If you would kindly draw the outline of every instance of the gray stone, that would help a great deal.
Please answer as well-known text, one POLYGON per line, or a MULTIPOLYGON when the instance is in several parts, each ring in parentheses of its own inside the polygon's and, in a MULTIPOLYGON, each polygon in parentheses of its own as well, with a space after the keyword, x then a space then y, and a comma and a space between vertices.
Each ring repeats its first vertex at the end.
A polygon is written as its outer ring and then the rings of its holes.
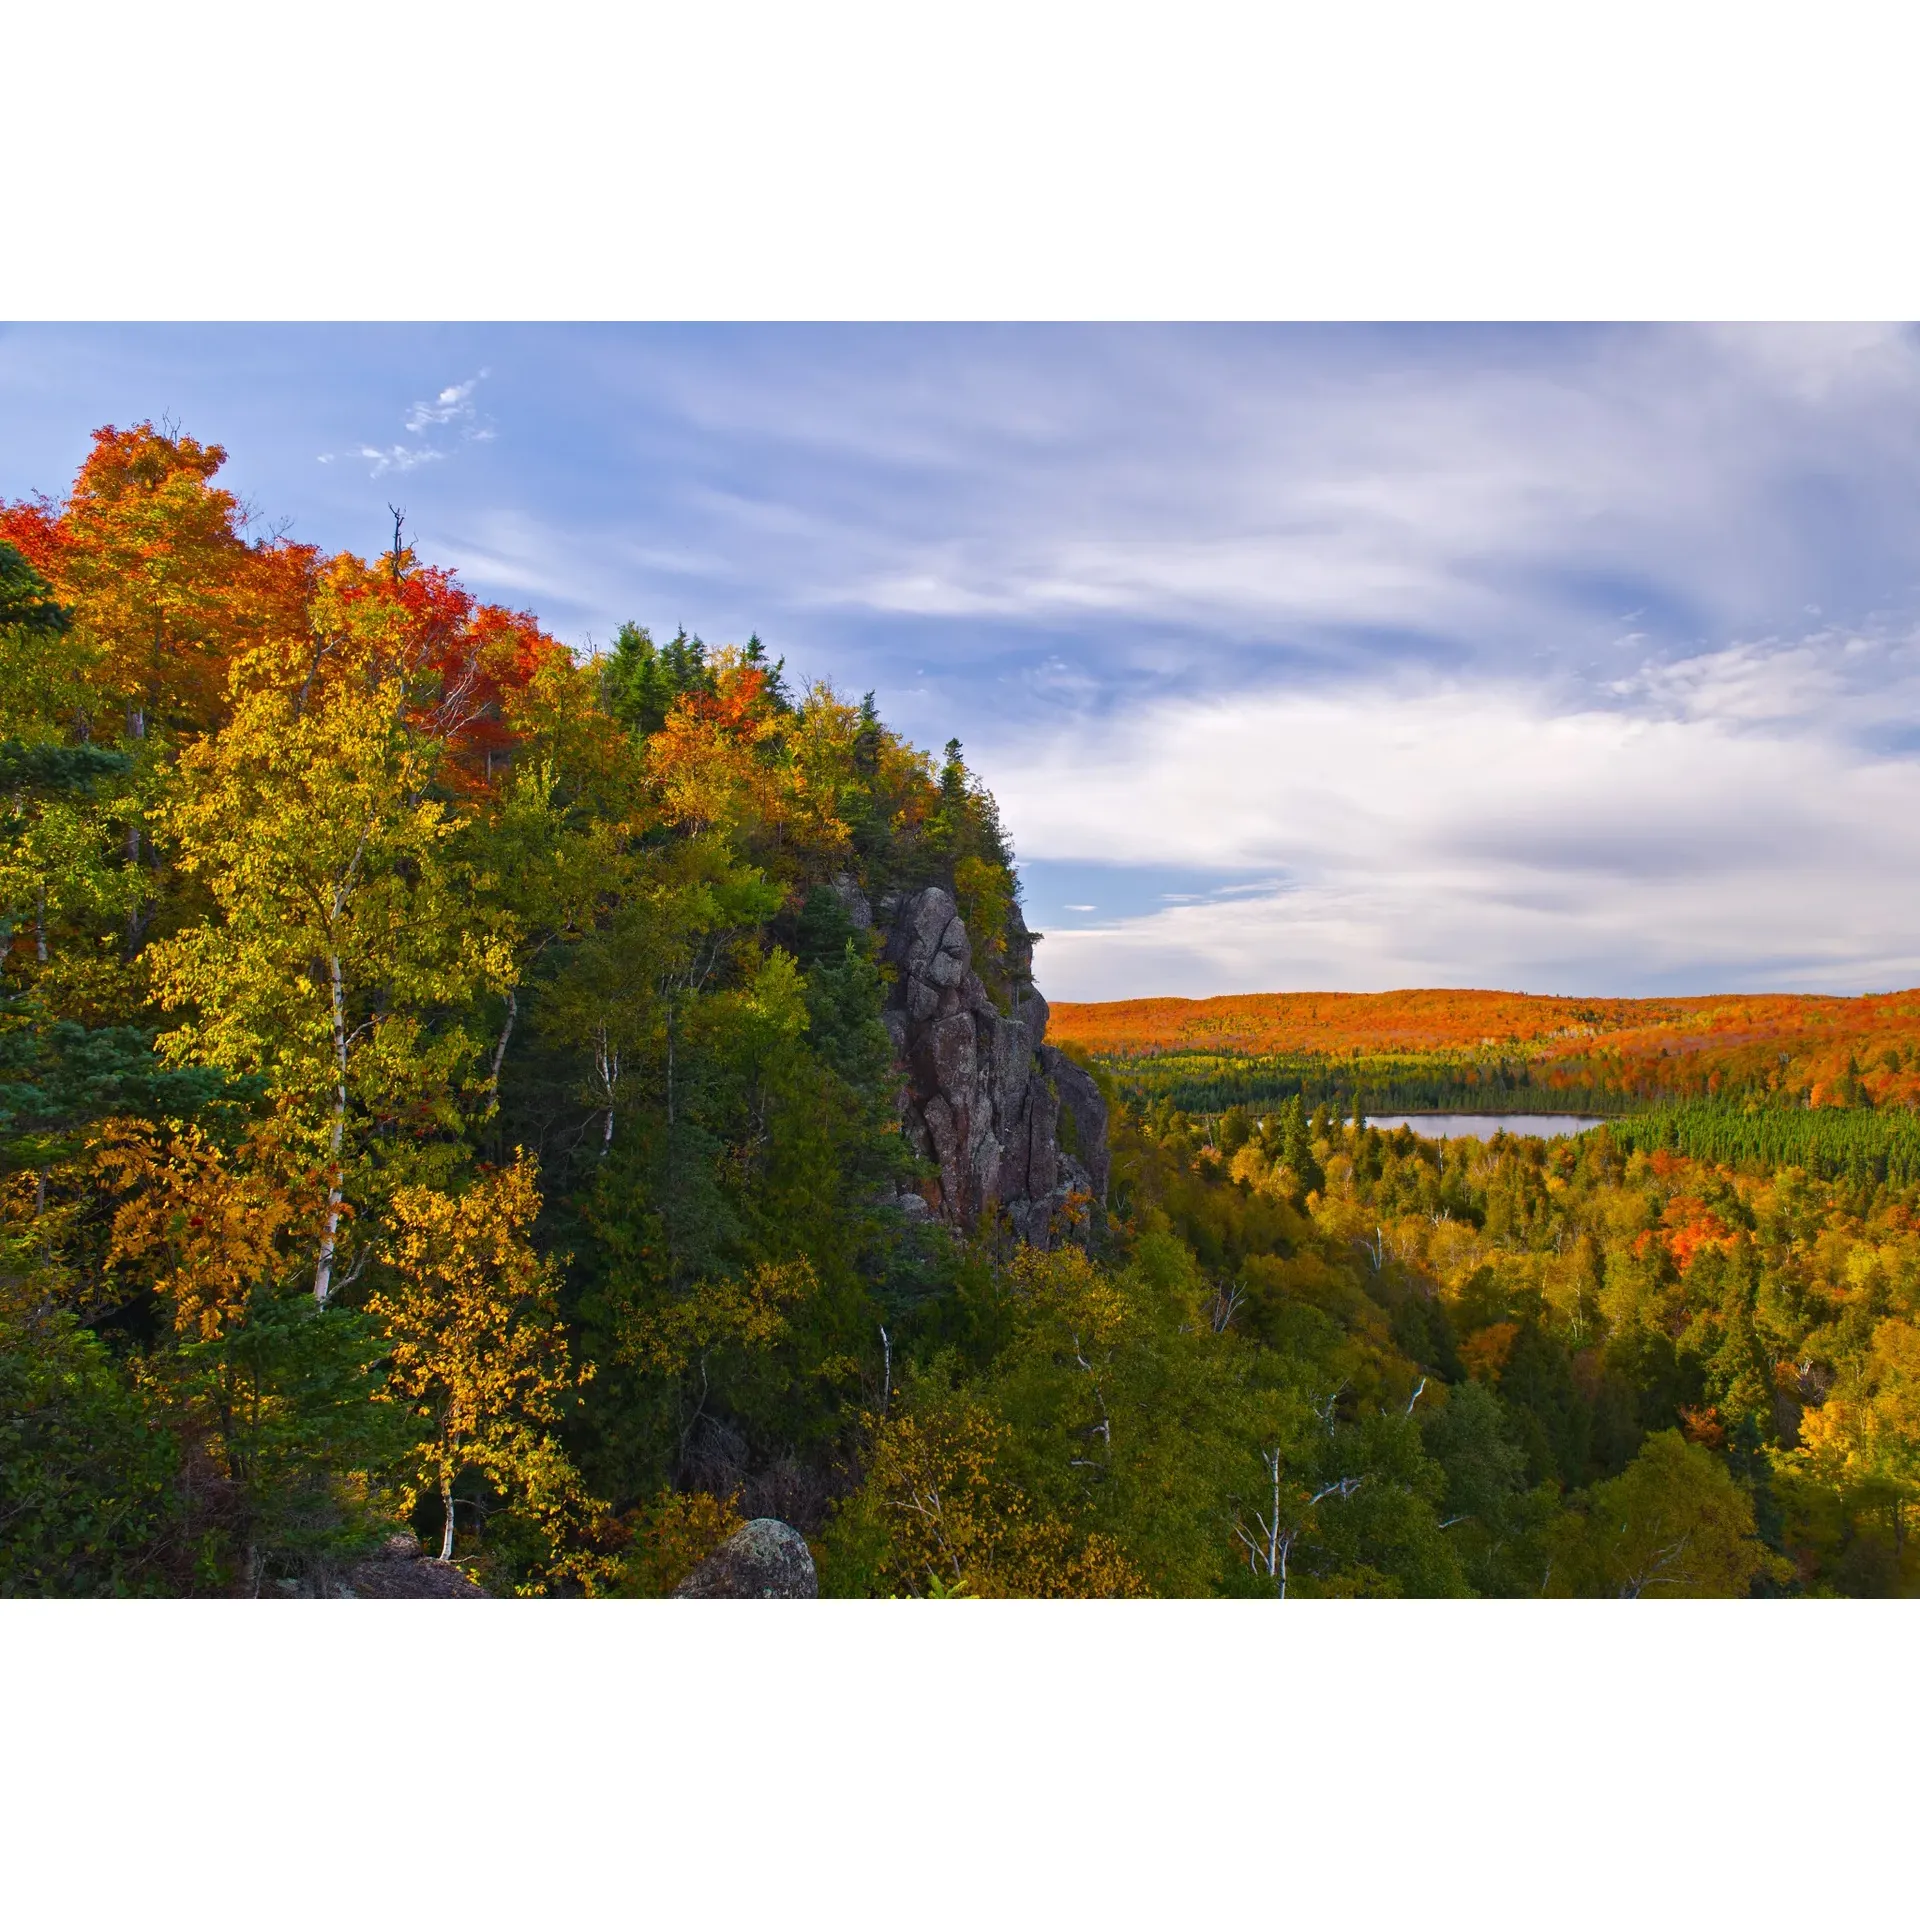
POLYGON ((926 965, 926 977, 937 986, 943 988, 955 988, 967 972, 967 961, 958 955, 942 947, 932 954, 926 965))
POLYGON ((905 901, 894 923, 888 944, 888 958, 905 972, 924 972, 957 909, 950 895, 940 888, 927 888, 905 901))
POLYGON ((1037 989, 1030 986, 1024 989, 1017 1013, 1026 1026, 1031 1045, 1036 1051, 1042 1045, 1050 1011, 1047 1002, 1037 989))
POLYGON ((1060 1108, 1057 1093, 1050 1080, 1038 1079, 1030 1086, 1027 1106, 1029 1143, 1027 1193, 1035 1202, 1047 1198, 1052 1192, 1057 1178, 1058 1154, 1055 1138, 1060 1108))
POLYGON ((674 1589, 675 1598, 812 1598, 818 1595, 817 1571, 804 1538, 792 1527, 777 1519, 761 1518, 748 1521, 674 1589))
POLYGON ((974 1085, 976 1058, 975 1027, 972 1017, 961 1012, 933 1021, 926 1033, 926 1054, 930 1075, 936 1088, 957 1111, 964 1105, 970 1105, 974 1085))
POLYGON ((1029 1118, 1025 1103, 1027 1096, 1023 1091, 1020 1106, 1000 1115, 1000 1129, 1004 1144, 995 1187, 995 1197, 1010 1210, 1026 1208, 1029 1202, 1027 1186, 1031 1147, 1029 1118))
POLYGON ((959 1140, 952 1113, 945 1100, 937 1094, 924 1103, 921 1109, 922 1120, 930 1137, 936 1163, 940 1167, 950 1203, 953 1197, 953 1186, 945 1177, 951 1169, 957 1174, 960 1158, 959 1140))
POLYGON ((1003 1146, 994 1128, 991 1099, 983 1088, 976 1092, 969 1116, 967 1147, 968 1163, 968 1208, 975 1213, 996 1190, 1003 1146))
POLYGON ((1023 1101, 1033 1061, 1033 1050, 1028 1043, 1025 1023, 1012 1019, 996 1019, 991 1030, 989 1056, 995 1113, 1003 1130, 1008 1130, 1023 1101))
POLYGON ((864 931, 870 930, 874 923, 874 916, 864 894, 850 874, 843 873, 834 876, 830 886, 857 930, 864 931))
POLYGON ((930 886, 898 899, 882 898, 880 918, 889 928, 885 954, 895 973, 885 1021, 897 1057, 906 1069, 898 1099, 903 1138, 940 1173, 936 1216, 954 1227, 971 1228, 989 1209, 998 1209, 1017 1235, 1042 1248, 1054 1242, 1054 1216, 1070 1195, 1104 1198, 1108 1164, 1106 1112, 1092 1078, 1043 1042, 1048 1009, 1029 978, 1033 940, 1016 910, 1009 918, 1007 952, 1013 1013, 1002 1015, 974 967, 970 932, 947 890, 930 886), (1074 1158, 1061 1152, 1068 1142, 1079 1151, 1074 1158))
POLYGON ((1091 1075, 1054 1047, 1041 1047, 1040 1058, 1045 1072, 1056 1088, 1063 1108, 1071 1117, 1074 1155, 1089 1176, 1093 1193, 1104 1202, 1111 1162, 1108 1141, 1109 1120, 1106 1105, 1091 1075))

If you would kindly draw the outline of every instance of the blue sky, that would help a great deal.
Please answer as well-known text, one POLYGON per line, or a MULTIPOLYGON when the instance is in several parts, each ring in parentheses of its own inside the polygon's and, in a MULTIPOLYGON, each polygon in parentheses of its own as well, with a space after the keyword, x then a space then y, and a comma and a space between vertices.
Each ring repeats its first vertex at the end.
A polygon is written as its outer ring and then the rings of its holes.
POLYGON ((584 647, 630 618, 727 642, 757 631, 798 676, 877 693, 887 718, 930 749, 957 733, 1008 817, 1054 997, 1450 984, 1587 992, 1906 986, 1920 969, 1920 338, 1896 328, 20 326, 0 331, 0 495, 63 489, 94 425, 165 415, 230 449, 230 484, 300 538, 367 551, 385 543, 391 500, 424 554, 584 647))

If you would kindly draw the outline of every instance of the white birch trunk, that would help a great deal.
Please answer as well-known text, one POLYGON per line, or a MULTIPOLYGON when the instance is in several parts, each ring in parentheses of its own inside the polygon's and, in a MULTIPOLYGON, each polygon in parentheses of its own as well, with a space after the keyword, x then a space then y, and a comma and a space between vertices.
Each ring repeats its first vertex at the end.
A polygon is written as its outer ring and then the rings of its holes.
POLYGON ((332 1024, 337 1078, 335 1086, 330 1141, 329 1189, 315 1274, 315 1301, 324 1308, 331 1290, 339 1220, 343 1205, 342 1160, 347 1094, 348 1049, 345 1023, 343 974, 337 953, 329 953, 332 1024))
POLYGON ((499 1079, 504 1059, 517 1017, 517 991, 511 988, 507 992, 507 1017, 492 1057, 489 1077, 497 1100, 499 1079))

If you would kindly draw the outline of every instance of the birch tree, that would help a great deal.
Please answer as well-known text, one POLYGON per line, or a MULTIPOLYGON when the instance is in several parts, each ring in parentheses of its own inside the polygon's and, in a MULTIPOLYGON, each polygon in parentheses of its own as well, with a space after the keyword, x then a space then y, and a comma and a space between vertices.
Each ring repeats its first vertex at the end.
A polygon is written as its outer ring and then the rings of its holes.
POLYGON ((458 1196, 422 1186, 400 1188, 391 1198, 395 1284, 382 1294, 377 1309, 391 1343, 389 1390, 426 1430, 414 1449, 421 1481, 439 1496, 442 1513, 441 1560, 452 1559, 456 1530, 456 1483, 465 1468, 478 1468, 497 1489, 515 1494, 548 1534, 556 1569, 591 1584, 607 1572, 572 1536, 592 1530, 603 1511, 587 1493, 560 1445, 557 1428, 569 1396, 591 1379, 592 1369, 572 1364, 557 1310, 559 1278, 556 1264, 533 1251, 527 1232, 540 1207, 534 1164, 518 1155, 508 1167, 484 1173, 458 1196))
POLYGON ((342 1236, 363 1194, 377 1127, 389 1158, 402 1143, 459 1126, 459 1097, 481 1043, 459 1020, 481 994, 507 991, 513 981, 512 922, 462 855, 463 822, 435 790, 441 744, 417 722, 423 689, 380 606, 345 599, 317 609, 316 634, 301 645, 260 648, 235 662, 229 724, 182 754, 175 791, 160 817, 181 869, 206 889, 213 911, 151 952, 150 970, 159 1004, 182 1018, 159 1042, 168 1057, 265 1077, 275 1105, 322 1174, 323 1199, 314 1225, 313 1294, 324 1306, 337 1282, 342 1236))

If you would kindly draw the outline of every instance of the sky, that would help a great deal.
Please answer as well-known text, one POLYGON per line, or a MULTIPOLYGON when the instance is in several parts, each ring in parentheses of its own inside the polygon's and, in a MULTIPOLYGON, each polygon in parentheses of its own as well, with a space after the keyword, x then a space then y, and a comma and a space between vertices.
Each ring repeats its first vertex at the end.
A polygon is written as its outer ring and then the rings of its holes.
POLYGON ((396 505, 419 552, 578 647, 606 646, 622 619, 723 644, 759 634, 796 680, 827 679, 934 752, 952 735, 998 798, 1018 854, 1042 989, 1056 999, 1456 985, 1583 993, 1887 990, 1920 982, 1920 332, 1900 327, 774 326, 43 326, 0 327, 0 497, 64 491, 96 425, 165 417, 229 450, 228 484, 293 537, 367 553, 387 544, 396 505))

